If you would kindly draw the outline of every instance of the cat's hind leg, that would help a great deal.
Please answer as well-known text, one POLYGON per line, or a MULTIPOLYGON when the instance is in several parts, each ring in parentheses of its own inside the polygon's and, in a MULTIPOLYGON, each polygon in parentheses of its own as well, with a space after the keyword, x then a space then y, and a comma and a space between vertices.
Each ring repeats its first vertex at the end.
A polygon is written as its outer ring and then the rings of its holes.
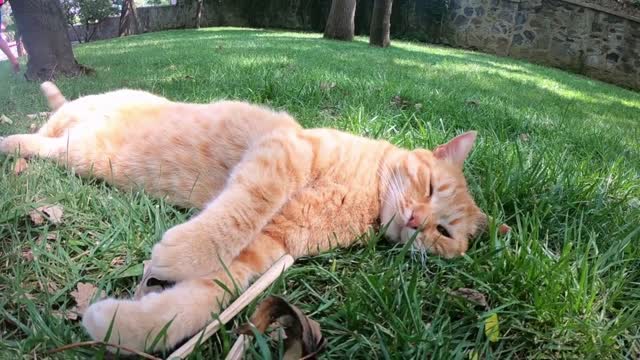
POLYGON ((0 136, 0 153, 11 154, 26 158, 37 156, 47 158, 58 158, 64 153, 67 146, 66 139, 65 137, 52 138, 43 136, 39 134, 19 134, 1 138, 0 136))

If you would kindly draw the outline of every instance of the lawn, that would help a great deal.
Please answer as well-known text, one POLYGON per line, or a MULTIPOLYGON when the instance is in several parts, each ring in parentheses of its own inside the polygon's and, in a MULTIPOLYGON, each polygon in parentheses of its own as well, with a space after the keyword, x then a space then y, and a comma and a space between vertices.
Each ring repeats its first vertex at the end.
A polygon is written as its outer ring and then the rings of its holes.
MULTIPOLYGON (((389 49, 370 48, 362 37, 349 44, 323 40, 320 35, 245 29, 218 28, 195 31, 170 31, 86 44, 74 49, 79 62, 97 69, 97 76, 56 81, 68 99, 123 87, 146 89, 175 100, 197 102, 231 98, 267 104, 290 112, 306 127, 330 126, 366 136, 388 139, 399 146, 431 148, 458 133, 475 128, 480 139, 464 170, 479 206, 513 227, 507 237, 495 236, 495 228, 476 240, 465 257, 448 261, 432 256, 423 262, 380 240, 298 261, 269 291, 283 296, 321 323, 328 345, 321 358, 464 359, 515 358, 639 358, 640 349, 640 94, 562 71, 471 52, 396 41, 389 49), (471 288, 485 294, 489 306, 483 308, 451 293, 458 288, 471 288), (484 322, 495 314, 499 317, 499 338, 488 339, 484 322)), ((79 282, 93 283, 113 296, 128 296, 139 280, 141 262, 149 257, 151 246, 167 228, 184 221, 191 214, 140 193, 121 192, 101 182, 79 178, 47 161, 35 160, 21 176, 13 175, 13 159, 0 157, 0 358, 46 358, 49 349, 88 339, 79 323, 60 315, 75 304, 70 294, 79 282), (34 226, 26 215, 32 208, 56 202, 65 208, 62 224, 34 226)), ((13 124, 0 123, 0 135, 27 131, 34 121, 25 115, 48 110, 37 85, 11 75, 7 63, 0 64, 1 112, 13 120, 13 124)), ((193 359, 223 358, 235 339, 231 323, 219 334, 197 350, 193 359)), ((84 348, 50 356, 56 358, 101 356, 100 348, 84 348)), ((253 306, 236 319, 243 323, 253 306)))

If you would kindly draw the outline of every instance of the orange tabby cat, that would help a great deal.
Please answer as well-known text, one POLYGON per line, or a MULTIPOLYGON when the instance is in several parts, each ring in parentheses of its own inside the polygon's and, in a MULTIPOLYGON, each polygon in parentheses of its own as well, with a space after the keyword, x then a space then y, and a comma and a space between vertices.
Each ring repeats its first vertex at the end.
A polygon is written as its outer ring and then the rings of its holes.
POLYGON ((163 327, 170 322, 165 341, 158 342, 155 349, 170 348, 202 328, 230 297, 212 279, 217 279, 232 289, 234 285, 221 263, 225 264, 241 290, 285 253, 298 257, 350 244, 369 227, 388 224, 386 235, 391 241, 406 242, 415 235, 414 248, 422 252, 428 251, 448 258, 463 254, 467 249, 469 239, 483 229, 487 219, 470 196, 462 171, 463 164, 476 138, 475 132, 465 133, 432 151, 400 149, 384 141, 369 139, 330 129, 304 129, 289 115, 247 103, 227 101, 205 104, 177 103, 142 91, 122 90, 66 101, 55 85, 46 82, 42 88, 54 113, 37 134, 14 135, 0 140, 0 151, 6 153, 19 152, 21 156, 38 156, 56 159, 82 176, 95 176, 123 188, 143 187, 150 195, 163 196, 176 205, 201 209, 200 213, 185 223, 169 229, 152 250, 150 273, 157 278, 177 282, 174 286, 158 293, 150 293, 137 300, 106 299, 91 305, 84 316, 83 325, 94 339, 103 339, 114 318, 111 341, 136 349, 145 349, 163 327))

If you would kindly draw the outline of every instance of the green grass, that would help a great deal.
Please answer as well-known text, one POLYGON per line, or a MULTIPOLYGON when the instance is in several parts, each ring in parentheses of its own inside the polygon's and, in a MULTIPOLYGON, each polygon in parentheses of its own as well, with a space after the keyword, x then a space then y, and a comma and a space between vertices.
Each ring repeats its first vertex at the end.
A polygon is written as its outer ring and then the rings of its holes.
MULTIPOLYGON (((471 52, 399 42, 386 50, 370 48, 363 38, 351 43, 324 41, 320 35, 244 29, 205 29, 198 31, 171 31, 87 44, 74 49, 80 62, 97 69, 97 76, 57 81, 68 99, 123 87, 143 88, 180 101, 208 102, 222 97, 249 100, 288 110, 307 127, 329 126, 372 137, 385 138, 400 146, 431 148, 458 133, 472 129, 479 131, 479 141, 465 169, 477 202, 490 213, 514 227, 508 237, 495 237, 495 229, 476 240, 466 257, 448 261, 429 256, 426 265, 381 240, 299 261, 270 291, 282 295, 320 322, 329 344, 322 358, 467 359, 478 353, 479 358, 639 358, 640 349, 640 94, 556 70, 471 52), (486 293, 490 309, 479 308, 448 293, 463 286, 486 293), (484 332, 484 320, 495 313, 499 315, 500 339, 491 343, 484 332), (402 109, 390 102, 397 94, 410 103, 402 109)), ((0 156, 0 353, 2 358, 47 357, 46 350, 87 338, 78 322, 57 318, 55 312, 75 305, 69 293, 79 281, 94 283, 111 295, 128 296, 139 279, 141 263, 165 229, 186 219, 190 214, 139 193, 121 192, 98 181, 80 179, 46 161, 33 161, 25 174, 17 177, 12 174, 13 159, 0 156), (41 203, 61 203, 65 209, 65 221, 60 226, 31 226, 26 214, 41 203), (55 231, 58 239, 49 241, 50 249, 36 240, 44 233, 55 231), (20 256, 24 248, 31 248, 37 259, 29 261, 20 256), (124 259, 124 265, 110 265, 117 255, 124 259)), ((25 115, 47 109, 36 85, 10 75, 7 63, 0 64, 1 112, 15 120, 12 125, 0 124, 1 135, 26 131, 32 122, 25 115)), ((193 359, 222 358, 235 339, 230 324, 221 334, 200 347, 193 359)), ((101 356, 100 350, 86 348, 52 356, 58 358, 101 356)), ((236 320, 246 321, 250 309, 236 320)))

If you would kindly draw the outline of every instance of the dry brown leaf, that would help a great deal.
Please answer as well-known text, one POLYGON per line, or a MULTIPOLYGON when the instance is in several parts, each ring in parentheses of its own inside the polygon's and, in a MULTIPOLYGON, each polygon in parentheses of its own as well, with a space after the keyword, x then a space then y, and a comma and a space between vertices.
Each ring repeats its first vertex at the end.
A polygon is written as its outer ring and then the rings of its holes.
POLYGON ((70 310, 54 310, 50 313, 55 317, 61 319, 65 318, 73 321, 78 319, 78 312, 77 314, 76 309, 75 307, 70 310))
POLYGON ((468 288, 460 288, 450 292, 450 294, 464 298, 469 301, 485 308, 489 309, 488 303, 484 294, 474 289, 468 288))
POLYGON ((407 106, 411 106, 412 102, 398 95, 394 95, 396 96, 393 96, 390 102, 390 104, 402 109, 406 108, 407 106))
POLYGON ((1 115, 0 116, 0 123, 5 124, 12 124, 13 122, 10 118, 3 114, 1 115))
POLYGON ((51 240, 56 240, 58 236, 58 233, 56 232, 46 232, 48 233, 39 235, 38 240, 37 238, 37 243, 47 242, 51 240))
MULTIPOLYGON (((74 299, 76 303, 75 311, 82 316, 90 304, 90 303, 98 289, 92 284, 79 282, 77 286, 76 290, 72 291, 71 295, 74 299)), ((102 298, 106 297, 106 293, 102 290, 97 298, 103 299, 102 298)))
POLYGON ((117 257, 113 258, 110 264, 113 267, 118 267, 124 264, 125 260, 123 256, 115 256, 117 257))
POLYGON ((251 318, 250 322, 239 327, 235 333, 253 336, 251 329, 252 325, 259 331, 263 333, 269 326, 275 322, 279 323, 284 329, 286 337, 284 340, 285 352, 283 359, 316 359, 318 354, 323 350, 326 345, 326 339, 323 338, 319 324, 306 316, 299 309, 280 297, 274 296, 270 296, 259 304, 251 318))
POLYGON ((25 158, 20 158, 18 159, 17 159, 14 165, 14 173, 15 175, 19 175, 23 172, 28 169, 28 164, 25 158))
POLYGON ((39 287, 41 291, 45 291, 50 294, 53 294, 59 290, 58 286, 55 282, 51 280, 46 279, 42 282, 38 282, 39 287))
POLYGON ((63 211, 63 207, 60 205, 46 205, 38 208, 30 212, 29 215, 32 221, 36 225, 41 225, 44 223, 45 219, 55 225, 62 223, 63 211))
POLYGON ((24 249, 22 252, 21 256, 26 260, 29 261, 29 262, 34 260, 34 256, 32 250, 30 249, 24 249))
POLYGON ((334 82, 321 82, 319 86, 321 90, 326 91, 328 91, 332 89, 336 86, 336 83, 334 82))

